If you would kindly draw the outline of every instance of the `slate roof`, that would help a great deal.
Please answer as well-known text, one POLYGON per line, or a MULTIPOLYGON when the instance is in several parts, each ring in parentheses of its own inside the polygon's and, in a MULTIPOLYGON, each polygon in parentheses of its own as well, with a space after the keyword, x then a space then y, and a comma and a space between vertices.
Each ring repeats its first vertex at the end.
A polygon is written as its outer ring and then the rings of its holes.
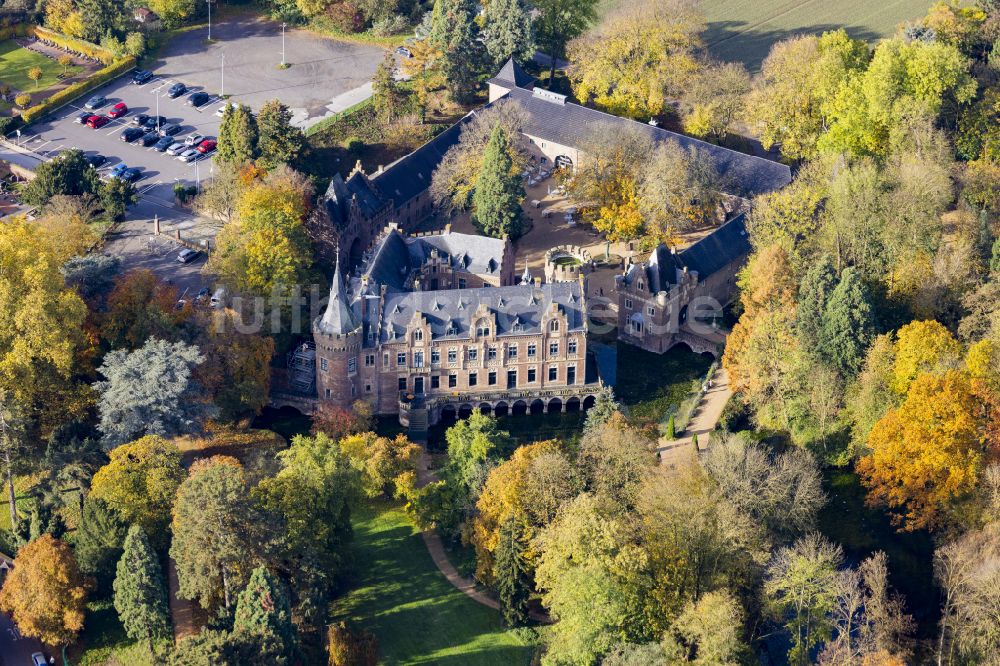
POLYGON ((560 103, 539 98, 532 91, 514 86, 506 97, 520 104, 527 113, 527 119, 522 131, 532 136, 570 147, 577 147, 601 125, 608 125, 630 123, 649 135, 656 142, 672 139, 685 148, 694 147, 709 154, 713 158, 716 167, 727 183, 729 193, 746 197, 783 188, 791 181, 791 173, 788 166, 721 147, 643 123, 615 116, 569 102, 560 103))
POLYGON ((430 325, 433 339, 470 339, 470 327, 476 326, 473 317, 481 304, 485 304, 491 313, 496 313, 497 329, 496 334, 500 336, 539 333, 543 314, 555 303, 567 314, 569 331, 584 331, 583 290, 578 282, 548 284, 537 286, 524 285, 475 289, 387 293, 382 316, 380 342, 390 342, 400 339, 417 311, 425 316, 430 325))
MULTIPOLYGON (((677 271, 687 267, 689 271, 698 273, 699 280, 703 280, 735 260, 749 253, 751 246, 745 224, 745 214, 741 214, 690 246, 675 254, 665 244, 661 244, 652 251, 645 267, 645 274, 649 292, 654 294, 660 291, 669 291, 671 286, 677 284, 677 271)), ((638 265, 632 265, 625 277, 625 281, 628 285, 636 278, 640 269, 638 265)))
POLYGON ((523 88, 530 88, 536 80, 526 72, 511 57, 504 65, 501 69, 489 82, 507 86, 512 85, 523 88))
POLYGON ((450 232, 441 234, 410 239, 411 254, 416 255, 422 263, 434 247, 450 257, 453 264, 466 272, 483 275, 497 274, 501 267, 506 244, 504 240, 479 235, 450 232))
POLYGON ((414 268, 406 241, 400 233, 391 229, 378 243, 371 259, 365 267, 363 274, 369 276, 372 283, 379 285, 384 285, 388 288, 399 291, 404 289, 407 278, 414 268))
POLYGON ((348 303, 342 280, 338 259, 335 269, 327 308, 318 323, 318 328, 325 333, 335 335, 343 335, 355 330, 360 325, 351 307, 348 303))

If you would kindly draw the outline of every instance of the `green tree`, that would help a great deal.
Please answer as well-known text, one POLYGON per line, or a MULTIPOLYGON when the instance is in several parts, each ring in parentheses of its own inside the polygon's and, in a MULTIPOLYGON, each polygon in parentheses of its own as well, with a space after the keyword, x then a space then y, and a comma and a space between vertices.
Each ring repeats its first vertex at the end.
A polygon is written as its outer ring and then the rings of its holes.
POLYGON ((94 475, 88 500, 101 500, 128 524, 140 524, 148 534, 162 535, 169 520, 174 497, 184 475, 181 465, 181 455, 175 444, 156 436, 147 436, 133 442, 116 447, 110 453, 110 461, 94 475))
POLYGON ((495 559, 493 571, 493 576, 502 614, 506 623, 512 627, 525 625, 528 620, 528 604, 533 584, 531 572, 525 557, 526 545, 523 540, 523 533, 515 516, 511 515, 502 523, 499 533, 499 540, 494 555, 495 559))
POLYGON ((383 123, 390 121, 401 113, 404 98, 395 79, 395 70, 396 64, 395 57, 392 53, 387 51, 383 60, 376 69, 372 82, 372 101, 377 115, 383 123))
POLYGON ((117 564, 121 557, 123 544, 128 530, 128 524, 118 512, 109 507, 107 503, 92 493, 84 502, 81 523, 73 535, 74 549, 81 572, 96 579, 98 593, 103 595, 111 592, 117 564))
POLYGON ((148 6, 161 17, 168 28, 175 28, 181 25, 195 14, 197 10, 197 5, 196 0, 152 0, 148 6))
POLYGON ((473 221, 481 232, 488 236, 517 238, 520 234, 522 213, 521 204, 525 195, 523 183, 513 165, 510 153, 510 141, 503 127, 498 124, 494 129, 486 148, 473 199, 473 221))
POLYGON ((289 663, 295 650, 296 638, 289 601, 280 581, 266 567, 256 567, 252 573, 245 589, 240 592, 237 602, 232 632, 252 637, 250 641, 260 648, 258 658, 270 664, 280 665, 289 663))
POLYGON ((839 370, 844 377, 853 377, 859 373, 865 360, 865 355, 875 336, 874 313, 866 288, 858 272, 852 266, 843 270, 839 283, 830 295, 823 311, 818 350, 821 356, 839 370))
POLYGON ((119 221, 123 220, 128 207, 138 202, 138 196, 134 184, 118 178, 109 178, 100 184, 98 192, 101 204, 109 218, 114 221, 119 221))
POLYGON ((741 632, 743 621, 743 611, 738 600, 727 590, 723 589, 707 593, 695 602, 689 602, 681 614, 671 627, 671 631, 681 638, 687 658, 683 661, 700 666, 734 666, 741 663, 750 655, 749 647, 742 641, 741 632), (689 658, 692 652, 697 656, 693 659, 689 658))
POLYGON ((791 636, 792 645, 788 656, 790 664, 801 665, 810 663, 810 653, 813 648, 829 639, 832 631, 831 615, 837 603, 837 571, 843 560, 842 550, 817 533, 812 533, 796 541, 792 546, 780 549, 768 567, 765 593, 776 617, 784 623, 791 636))
POLYGON ((509 433, 499 429, 496 418, 475 411, 469 418, 458 422, 447 430, 445 435, 448 452, 448 461, 445 473, 449 480, 466 489, 475 489, 478 494, 478 484, 485 480, 482 474, 483 467, 491 461, 499 459, 510 445, 509 433))
POLYGON ((292 114, 286 105, 275 99, 267 101, 261 108, 256 120, 259 133, 259 162, 262 167, 271 169, 281 164, 290 164, 299 156, 305 145, 305 137, 301 129, 294 127, 291 123, 292 114))
POLYGON ((227 105, 218 133, 217 159, 240 164, 253 161, 259 154, 258 149, 258 126, 257 121, 250 108, 244 105, 240 104, 236 106, 227 105))
POLYGON ((800 338, 807 347, 815 349, 819 345, 824 311, 829 297, 837 283, 836 272, 828 256, 824 254, 811 264, 799 284, 797 301, 796 322, 797 332, 800 338))
POLYGON ((493 63, 494 68, 505 63, 508 59, 513 58, 516 62, 525 63, 531 60, 536 51, 531 14, 521 0, 496 0, 488 3, 483 11, 483 39, 486 50, 493 63))
POLYGON ((159 560, 141 525, 132 525, 124 542, 123 553, 117 565, 117 573, 114 583, 114 605, 124 628, 130 639, 145 641, 151 653, 154 648, 154 640, 165 638, 170 631, 165 582, 159 560))
POLYGON ((255 656, 255 650, 243 640, 244 636, 237 633, 205 628, 198 634, 181 639, 170 656, 169 666, 240 666, 252 662, 255 656))
POLYGON ((475 20, 477 13, 477 6, 473 0, 436 0, 433 11, 431 32, 428 38, 431 44, 440 51, 440 68, 450 95, 458 103, 469 103, 475 95, 482 69, 482 46, 479 42, 475 20))
POLYGON ((137 57, 142 56, 146 49, 145 36, 140 32, 129 32, 125 38, 123 47, 126 55, 137 57))
POLYGON ((70 149, 59 154, 56 158, 40 163, 35 170, 35 178, 22 190, 22 199, 27 204, 40 207, 48 203, 54 195, 69 195, 76 196, 96 193, 99 188, 99 179, 96 171, 84 158, 83 152, 78 149, 70 149))
POLYGON ((181 342, 172 343, 152 338, 134 352, 115 350, 108 353, 98 371, 106 378, 93 386, 99 393, 100 428, 108 447, 114 447, 144 435, 174 436, 199 432, 204 420, 215 411, 206 401, 200 386, 193 377, 193 369, 205 360, 197 347, 181 342))
POLYGON ((251 521, 252 507, 245 473, 241 466, 209 459, 208 464, 190 474, 178 488, 173 515, 170 555, 176 563, 179 585, 178 595, 183 599, 196 600, 207 610, 216 609, 220 604, 228 610, 232 605, 241 579, 255 562, 255 549, 248 525, 251 521))
POLYGON ((538 46, 550 57, 550 82, 554 79, 557 59, 565 59, 567 44, 573 39, 583 34, 597 19, 598 0, 538 0, 532 4, 539 12, 534 24, 538 46))

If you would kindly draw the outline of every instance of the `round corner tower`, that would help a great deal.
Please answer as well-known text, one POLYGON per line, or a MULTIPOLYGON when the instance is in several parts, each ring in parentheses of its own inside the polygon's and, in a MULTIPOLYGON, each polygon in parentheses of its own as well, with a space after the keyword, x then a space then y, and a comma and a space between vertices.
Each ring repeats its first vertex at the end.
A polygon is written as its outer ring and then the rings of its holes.
POLYGON ((338 261, 336 267, 328 303, 323 315, 313 320, 312 331, 316 349, 316 375, 317 396, 320 402, 347 408, 360 396, 358 366, 362 340, 362 326, 347 300, 341 278, 338 261))

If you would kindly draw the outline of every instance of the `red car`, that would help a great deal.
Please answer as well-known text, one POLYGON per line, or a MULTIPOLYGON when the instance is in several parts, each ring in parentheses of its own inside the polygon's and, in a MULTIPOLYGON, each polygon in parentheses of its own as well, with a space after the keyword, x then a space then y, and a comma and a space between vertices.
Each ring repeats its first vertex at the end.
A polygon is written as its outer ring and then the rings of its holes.
POLYGON ((100 115, 93 115, 87 119, 86 125, 93 129, 97 129, 102 127, 107 124, 110 120, 106 116, 100 115))
POLYGON ((215 150, 217 142, 211 139, 206 139, 199 144, 196 148, 197 151, 203 154, 208 154, 215 150))
POLYGON ((111 109, 108 114, 112 118, 118 118, 123 116, 129 111, 127 106, 124 102, 120 102, 115 105, 111 109))

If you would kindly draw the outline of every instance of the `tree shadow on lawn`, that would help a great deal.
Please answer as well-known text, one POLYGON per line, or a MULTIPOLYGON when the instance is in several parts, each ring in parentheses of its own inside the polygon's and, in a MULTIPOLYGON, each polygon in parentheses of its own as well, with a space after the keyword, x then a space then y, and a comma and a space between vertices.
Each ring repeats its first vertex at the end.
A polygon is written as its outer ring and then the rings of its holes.
POLYGON ((762 27, 776 17, 772 17, 761 24, 748 29, 746 22, 729 20, 708 22, 705 37, 706 46, 712 55, 723 60, 742 62, 752 73, 759 72, 762 63, 775 43, 796 36, 810 34, 819 34, 844 28, 852 38, 859 39, 872 43, 883 36, 867 28, 851 25, 829 23, 808 25, 793 29, 769 29, 762 27))

